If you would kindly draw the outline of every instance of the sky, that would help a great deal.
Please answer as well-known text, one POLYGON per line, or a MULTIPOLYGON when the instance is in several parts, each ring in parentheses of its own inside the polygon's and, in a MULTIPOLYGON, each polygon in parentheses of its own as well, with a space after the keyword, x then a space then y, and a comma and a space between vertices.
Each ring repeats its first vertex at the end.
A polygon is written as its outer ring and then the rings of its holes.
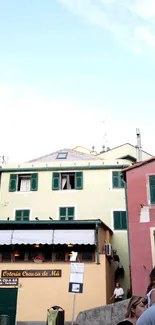
POLYGON ((95 145, 96 150, 101 151, 104 144, 111 148, 126 142, 136 145, 136 128, 140 128, 142 140, 143 149, 155 155, 155 147, 152 140, 155 136, 155 0, 25 0, 0 0, 0 140, 0 155, 5 155, 9 157, 9 162, 26 161, 63 148, 71 148, 80 145, 90 148, 95 145))

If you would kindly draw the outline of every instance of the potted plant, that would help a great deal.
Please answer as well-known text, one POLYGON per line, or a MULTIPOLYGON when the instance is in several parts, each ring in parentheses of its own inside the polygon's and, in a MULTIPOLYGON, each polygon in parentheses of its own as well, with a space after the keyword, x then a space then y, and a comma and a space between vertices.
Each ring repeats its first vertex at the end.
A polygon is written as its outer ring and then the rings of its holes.
POLYGON ((37 255, 37 256, 33 258, 33 261, 36 263, 40 263, 45 262, 45 258, 41 255, 37 255))

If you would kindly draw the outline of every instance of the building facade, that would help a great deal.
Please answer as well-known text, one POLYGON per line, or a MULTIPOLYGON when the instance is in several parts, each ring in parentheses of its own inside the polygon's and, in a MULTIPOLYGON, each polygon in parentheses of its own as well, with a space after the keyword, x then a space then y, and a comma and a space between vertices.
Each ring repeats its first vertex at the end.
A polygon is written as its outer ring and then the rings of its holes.
MULTIPOLYGON (((125 196, 124 183, 121 177, 121 169, 130 166, 136 159, 136 148, 128 143, 124 145, 98 154, 91 154, 84 150, 79 151, 75 150, 65 149, 33 160, 25 164, 5 165, 1 169, 0 206, 0 220, 16 221, 20 222, 25 221, 46 220, 63 221, 90 220, 99 219, 109 226, 113 230, 114 234, 112 241, 113 248, 116 250, 124 269, 124 276, 120 280, 121 284, 124 288, 125 292, 130 285, 129 276, 129 264, 128 249, 127 226, 125 196)), ((143 151, 143 160, 151 156, 143 151)))
POLYGON ((1 275, 0 286, 0 314, 6 314, 10 316, 10 325, 14 325, 16 320, 18 322, 46 321, 47 310, 53 306, 57 305, 65 310, 65 321, 72 321, 73 292, 69 292, 75 284, 70 282, 70 261, 74 251, 77 255, 76 262, 84 263, 84 269, 83 292, 77 294, 76 305, 76 315, 82 310, 88 309, 109 303, 114 287, 114 276, 113 267, 105 248, 105 242, 111 243, 112 231, 99 220, 83 221, 85 220, 71 221, 67 222, 63 220, 59 221, 48 220, 46 221, 0 221, 0 271, 1 275))
POLYGON ((132 282, 132 290, 134 295, 144 295, 146 291, 149 281, 149 275, 152 269, 155 265, 155 158, 153 158, 144 162, 138 163, 124 170, 124 177, 126 181, 127 191, 128 220, 128 225, 130 253, 131 274, 132 282))

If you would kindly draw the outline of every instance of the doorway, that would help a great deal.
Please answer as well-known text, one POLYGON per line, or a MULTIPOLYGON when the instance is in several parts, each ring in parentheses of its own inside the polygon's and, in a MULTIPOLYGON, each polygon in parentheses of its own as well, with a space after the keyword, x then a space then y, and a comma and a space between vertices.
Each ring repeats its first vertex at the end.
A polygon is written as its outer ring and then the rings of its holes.
POLYGON ((17 296, 18 288, 0 288, 0 315, 8 315, 10 318, 10 325, 15 325, 16 317, 17 298, 17 296))

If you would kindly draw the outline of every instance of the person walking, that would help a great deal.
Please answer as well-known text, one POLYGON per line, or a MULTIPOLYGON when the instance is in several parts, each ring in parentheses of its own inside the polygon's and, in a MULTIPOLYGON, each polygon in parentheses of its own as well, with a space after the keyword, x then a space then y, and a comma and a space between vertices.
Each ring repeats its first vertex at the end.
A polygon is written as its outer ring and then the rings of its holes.
POLYGON ((115 288, 113 295, 110 299, 111 301, 114 297, 115 301, 115 302, 119 302, 123 300, 124 292, 123 287, 122 289, 119 282, 117 282, 115 288))

